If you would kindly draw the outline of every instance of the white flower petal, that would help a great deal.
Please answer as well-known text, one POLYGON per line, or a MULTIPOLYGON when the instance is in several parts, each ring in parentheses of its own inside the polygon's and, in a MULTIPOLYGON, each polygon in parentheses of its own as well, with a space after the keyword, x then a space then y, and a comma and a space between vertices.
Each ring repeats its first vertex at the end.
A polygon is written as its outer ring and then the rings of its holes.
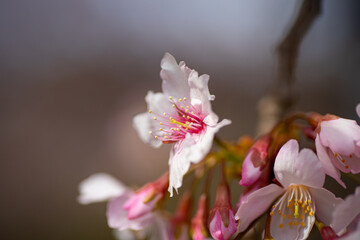
POLYGON ((319 135, 317 135, 315 141, 316 148, 318 157, 326 174, 330 176, 336 180, 339 184, 345 188, 346 188, 345 184, 343 182, 340 178, 341 178, 341 175, 338 169, 334 166, 326 149, 321 143, 320 140, 319 135))
POLYGON ((201 161, 206 155, 210 151, 212 144, 214 136, 218 130, 222 127, 227 125, 232 122, 229 120, 225 119, 214 127, 207 127, 202 134, 192 134, 194 135, 187 134, 186 138, 179 142, 174 145, 171 152, 169 161, 170 169, 170 175, 169 188, 170 196, 174 195, 173 194, 173 187, 177 191, 178 188, 181 187, 183 177, 188 170, 191 163, 197 163, 201 161))
POLYGON ((335 232, 338 233, 343 229, 349 225, 360 213, 360 187, 357 187, 354 194, 352 195, 347 196, 344 201, 338 204, 333 213, 333 217, 331 225, 335 232))
POLYGON ((210 101, 215 98, 214 97, 214 96, 210 94, 208 87, 209 76, 205 74, 198 77, 198 76, 197 72, 193 71, 190 75, 189 77, 189 81, 191 101, 192 105, 207 118, 205 122, 209 125, 211 126, 217 123, 218 121, 218 117, 212 110, 210 101))
POLYGON ((168 114, 175 114, 176 112, 172 106, 172 104, 167 96, 166 97, 163 93, 157 92, 159 93, 155 93, 151 91, 149 91, 146 96, 145 99, 145 100, 147 104, 148 110, 152 110, 153 112, 158 114, 161 115, 165 112, 168 114))
POLYGON ((141 230, 143 229, 154 221, 152 213, 143 216, 132 220, 129 220, 127 216, 128 212, 123 209, 124 204, 133 194, 131 191, 125 192, 119 197, 113 199, 108 203, 107 214, 108 223, 109 227, 114 228, 120 230, 132 229, 133 230, 141 230))
POLYGON ((284 189, 274 184, 271 184, 262 188, 248 195, 247 200, 242 203, 235 215, 235 219, 239 220, 239 231, 241 232, 247 229, 248 227, 255 219, 263 214, 273 202, 273 201, 285 191, 284 189))
POLYGON ((98 173, 92 175, 81 182, 79 186, 79 190, 80 194, 78 198, 78 202, 82 204, 86 204, 105 201, 115 197, 119 196, 126 191, 127 187, 123 184, 110 175, 105 173, 98 173))
POLYGON ((184 62, 181 62, 179 67, 174 57, 170 53, 166 53, 161 61, 161 65, 162 71, 161 69, 160 75, 163 81, 162 84, 162 89, 166 97, 171 96, 177 98, 185 98, 183 97, 189 98, 190 91, 187 78, 188 73, 188 69, 186 67, 184 62))
POLYGON ((315 153, 309 149, 302 149, 299 154, 299 146, 296 140, 292 139, 282 146, 275 160, 275 164, 274 169, 275 175, 278 181, 286 188, 292 184, 301 184, 306 186, 315 187, 322 187, 324 183, 325 179, 325 175, 321 165, 315 153))
POLYGON ((150 132, 155 132, 155 130, 158 126, 156 122, 152 119, 150 117, 149 113, 146 112, 141 114, 136 115, 133 119, 133 126, 136 130, 141 140, 146 143, 155 148, 157 148, 161 146, 162 142, 156 139, 150 132))
POLYGON ((332 214, 337 205, 343 201, 341 198, 336 198, 334 194, 331 192, 323 188, 309 188, 309 190, 311 194, 311 196, 315 202, 316 209, 315 214, 317 219, 318 219, 326 225, 330 225, 332 220, 332 214))

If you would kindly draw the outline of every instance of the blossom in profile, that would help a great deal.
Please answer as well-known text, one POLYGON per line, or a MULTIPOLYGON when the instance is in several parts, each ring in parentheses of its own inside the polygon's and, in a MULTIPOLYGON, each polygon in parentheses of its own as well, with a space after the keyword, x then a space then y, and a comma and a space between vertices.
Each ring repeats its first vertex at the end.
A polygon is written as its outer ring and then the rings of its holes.
POLYGON ((169 190, 171 197, 173 194, 173 189, 177 190, 182 184, 182 178, 189 168, 191 163, 197 163, 202 160, 211 148, 214 135, 220 128, 231 123, 229 120, 225 119, 218 123, 218 116, 212 111, 211 102, 215 97, 209 93, 208 85, 209 75, 204 75, 198 76, 197 72, 185 66, 184 62, 177 63, 174 57, 166 52, 161 62, 161 70, 160 75, 162 79, 162 88, 163 92, 156 93, 149 91, 145 98, 148 108, 148 112, 140 114, 134 117, 133 124, 139 135, 142 140, 154 147, 159 147, 164 143, 172 143, 173 145, 170 154, 169 162, 170 170, 170 177, 169 190))
MULTIPOLYGON (((78 198, 79 203, 86 204, 104 201, 109 201, 107 210, 108 224, 110 227, 115 229, 115 236, 127 236, 132 234, 131 230, 136 230, 141 235, 148 236, 146 235, 157 236, 159 237, 150 239, 171 239, 168 230, 167 222, 161 214, 157 212, 153 212, 153 206, 151 202, 148 208, 147 203, 141 202, 138 195, 142 195, 143 190, 140 189, 140 194, 135 193, 115 178, 105 173, 98 173, 92 175, 80 183, 79 188, 80 194, 78 198), (134 198, 137 200, 136 206, 139 208, 135 214, 128 211, 126 204, 129 205, 129 202, 134 202, 134 198)), ((150 189, 151 182, 142 189, 150 189)), ((158 199, 158 196, 153 194, 153 199, 158 199)), ((144 190, 148 195, 148 197, 150 196, 148 190, 144 190)), ((144 197, 143 200, 149 200, 149 198, 144 197)))
POLYGON ((331 224, 332 213, 335 208, 343 199, 336 198, 333 194, 322 187, 325 180, 325 174, 314 152, 309 149, 302 149, 299 153, 299 146, 296 140, 292 139, 282 146, 275 160, 274 171, 276 179, 282 186, 271 184, 256 191, 247 196, 246 201, 241 204, 235 216, 239 221, 239 231, 241 232, 247 229, 253 221, 264 213, 271 205, 275 201, 270 212, 271 219, 270 232, 273 238, 282 240, 293 239, 306 239, 311 231, 315 218, 327 225, 331 224))
POLYGON ((335 179, 338 183, 344 187, 346 187, 342 181, 340 172, 350 173, 356 174, 360 172, 360 126, 353 120, 339 118, 334 116, 328 120, 327 120, 325 115, 325 120, 320 121, 318 125, 318 132, 315 139, 317 154, 326 174, 335 179))

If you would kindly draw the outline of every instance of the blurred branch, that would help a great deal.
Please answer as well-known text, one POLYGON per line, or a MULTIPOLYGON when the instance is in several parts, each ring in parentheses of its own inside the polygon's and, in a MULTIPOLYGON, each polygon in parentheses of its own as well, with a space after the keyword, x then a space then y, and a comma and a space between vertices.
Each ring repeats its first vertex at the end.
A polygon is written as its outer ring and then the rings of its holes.
POLYGON ((292 87, 296 80, 295 75, 296 66, 297 64, 298 52, 301 42, 316 18, 320 14, 321 0, 303 0, 298 11, 297 16, 290 29, 282 40, 277 46, 276 50, 278 57, 278 69, 276 81, 274 83, 270 92, 259 100, 258 107, 258 111, 259 119, 257 129, 257 133, 260 135, 270 131, 275 125, 289 110, 293 104, 294 100, 294 93, 292 87))

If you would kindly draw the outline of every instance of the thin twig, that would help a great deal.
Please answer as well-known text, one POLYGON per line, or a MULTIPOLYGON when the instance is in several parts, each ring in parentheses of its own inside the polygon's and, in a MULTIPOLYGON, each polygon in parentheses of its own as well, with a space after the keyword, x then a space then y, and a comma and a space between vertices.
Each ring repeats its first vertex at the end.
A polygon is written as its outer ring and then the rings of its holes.
POLYGON ((320 13, 321 0, 303 0, 295 20, 290 29, 277 47, 278 61, 278 70, 276 80, 269 94, 266 95, 259 100, 258 109, 259 119, 257 129, 257 133, 260 135, 264 134, 270 131, 273 127, 289 110, 293 104, 294 100, 294 94, 292 88, 295 81, 295 72, 297 63, 298 53, 301 42, 316 18, 320 13))

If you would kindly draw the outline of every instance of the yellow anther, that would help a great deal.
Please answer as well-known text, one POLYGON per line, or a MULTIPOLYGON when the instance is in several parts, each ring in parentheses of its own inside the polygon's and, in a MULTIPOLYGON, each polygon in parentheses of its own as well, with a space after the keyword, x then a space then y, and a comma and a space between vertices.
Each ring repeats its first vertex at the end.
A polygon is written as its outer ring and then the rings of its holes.
POLYGON ((188 111, 188 109, 186 109, 185 112, 186 114, 188 111))
POLYGON ((158 136, 154 136, 156 140, 158 137, 158 136))
POLYGON ((169 100, 172 100, 173 99, 172 96, 169 96, 169 100))
POLYGON ((184 109, 184 107, 182 106, 179 108, 184 109))
POLYGON ((339 155, 336 153, 333 154, 335 158, 336 157, 339 155))
POLYGON ((157 117, 152 118, 155 120, 157 120, 157 117))
POLYGON ((163 115, 166 116, 166 113, 164 111, 163 115))
POLYGON ((301 221, 303 219, 303 215, 301 214, 299 218, 301 221))
POLYGON ((285 213, 284 215, 283 213, 282 218, 285 219, 286 217, 285 213))
POLYGON ((149 131, 150 136, 152 133, 152 131, 149 131))
POLYGON ((291 221, 287 224, 290 226, 294 225, 293 224, 293 222, 291 221))
POLYGON ((169 137, 165 136, 164 136, 165 139, 169 137))
POLYGON ((188 105, 185 107, 189 109, 189 106, 188 105))
POLYGON ((188 99, 185 97, 182 99, 185 101, 188 99))
POLYGON ((191 117, 187 116, 186 118, 189 119, 191 117))
POLYGON ((270 216, 273 216, 274 212, 270 212, 270 216))
POLYGON ((158 129, 161 131, 164 129, 162 128, 158 129))
POLYGON ((297 226, 298 224, 298 222, 294 222, 294 226, 297 226))
POLYGON ((183 100, 181 98, 177 101, 181 102, 183 100))
POLYGON ((310 206, 307 206, 307 211, 310 211, 310 206))
POLYGON ((306 201, 310 204, 313 202, 310 200, 306 201))
POLYGON ((311 216, 313 216, 314 212, 313 214, 313 211, 310 211, 309 214, 311 216))
POLYGON ((280 224, 279 227, 282 228, 284 227, 284 224, 280 224))
POLYGON ((165 137, 169 136, 167 135, 169 134, 164 134, 165 137))
POLYGON ((147 111, 150 113, 152 113, 152 110, 147 111))
POLYGON ((191 113, 192 114, 194 114, 193 110, 191 113))
POLYGON ((293 215, 289 214, 288 217, 290 219, 292 219, 293 215))
POLYGON ((184 118, 187 116, 183 115, 181 116, 184 118))
POLYGON ((272 208, 275 208, 275 205, 273 205, 272 208))
POLYGON ((164 123, 160 122, 159 124, 162 125, 164 123))
POLYGON ((306 225, 304 224, 306 223, 302 222, 299 224, 303 227, 306 225))
POLYGON ((289 204, 292 200, 290 199, 288 200, 289 204))
POLYGON ((175 108, 175 104, 173 104, 172 107, 175 108))

